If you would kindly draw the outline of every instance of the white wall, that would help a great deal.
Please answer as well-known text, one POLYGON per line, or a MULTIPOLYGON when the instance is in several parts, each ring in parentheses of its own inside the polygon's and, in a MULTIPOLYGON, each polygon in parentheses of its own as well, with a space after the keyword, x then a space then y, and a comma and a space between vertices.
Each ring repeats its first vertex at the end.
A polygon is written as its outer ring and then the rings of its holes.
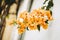
MULTIPOLYGON (((24 40, 60 40, 60 3, 59 5, 60 1, 60 0, 53 0, 54 2, 54 6, 52 12, 53 10, 53 16, 54 20, 49 24, 49 26, 48 30, 44 30, 42 28, 40 32, 36 31, 26 31, 26 34, 24 40)), ((42 4, 43 0, 34 0, 33 6, 32 6, 31 10, 39 8, 42 4)))

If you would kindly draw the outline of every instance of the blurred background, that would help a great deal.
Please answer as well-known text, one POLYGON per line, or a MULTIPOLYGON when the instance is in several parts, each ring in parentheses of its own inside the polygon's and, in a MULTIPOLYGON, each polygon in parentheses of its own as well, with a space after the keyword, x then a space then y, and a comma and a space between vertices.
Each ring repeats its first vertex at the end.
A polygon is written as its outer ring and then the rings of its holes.
MULTIPOLYGON (((40 32, 36 30, 34 31, 30 31, 26 30, 26 31, 23 35, 19 35, 17 31, 17 25, 11 25, 13 26, 9 25, 8 26, 9 20, 10 22, 13 18, 15 20, 17 16, 18 14, 19 16, 19 13, 25 10, 28 10, 26 11, 30 12, 35 9, 37 9, 43 6, 43 2, 46 0, 0 0, 0 40, 60 40, 60 3, 59 5, 60 1, 60 0, 53 0, 54 5, 51 9, 53 13, 52 15, 54 19, 53 21, 49 23, 49 26, 47 30, 44 30, 41 28, 40 32)), ((46 4, 44 5, 48 5, 47 4, 49 0, 48 0, 46 4)))

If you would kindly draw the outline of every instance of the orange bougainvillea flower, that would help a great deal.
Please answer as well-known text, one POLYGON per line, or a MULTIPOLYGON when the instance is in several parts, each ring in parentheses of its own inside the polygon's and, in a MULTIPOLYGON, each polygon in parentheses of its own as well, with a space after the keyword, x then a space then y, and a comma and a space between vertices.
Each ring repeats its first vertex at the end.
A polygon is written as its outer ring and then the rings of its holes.
POLYGON ((28 13, 27 11, 23 11, 25 12, 21 12, 19 15, 19 18, 21 18, 25 19, 27 17, 28 13))
POLYGON ((52 20, 53 19, 51 14, 50 11, 46 11, 46 15, 48 16, 48 20, 52 20))
POLYGON ((43 29, 47 29, 48 28, 48 24, 44 22, 43 22, 39 25, 41 25, 43 29))
POLYGON ((25 32, 26 28, 28 28, 30 30, 37 30, 35 29, 41 30, 39 29, 38 28, 38 24, 40 29, 40 25, 43 29, 47 29, 48 27, 48 21, 54 20, 53 19, 53 18, 49 10, 40 9, 36 9, 31 12, 27 12, 27 11, 20 12, 20 13, 17 18, 16 20, 15 17, 11 18, 12 19, 7 21, 9 22, 5 24, 12 25, 13 25, 15 21, 16 23, 19 27, 18 28, 18 33, 21 34, 24 32, 25 32), (46 20, 47 20, 47 21, 46 22, 46 20))
POLYGON ((28 26, 30 30, 36 30, 37 29, 37 25, 35 24, 31 24, 28 26))
POLYGON ((22 23, 19 25, 18 32, 20 34, 21 34, 25 31, 26 27, 24 23, 22 23))
POLYGON ((26 30, 24 29, 18 28, 18 33, 21 34, 26 30))
POLYGON ((53 19, 52 15, 51 15, 49 10, 37 9, 35 10, 34 10, 30 13, 29 13, 26 11, 21 12, 18 17, 17 20, 17 24, 18 24, 20 28, 18 28, 18 31, 19 33, 23 33, 28 26, 29 31, 30 30, 36 30, 37 29, 37 25, 43 26, 42 27, 43 29, 47 29, 48 28, 48 24, 45 22, 46 20, 51 21, 53 19))

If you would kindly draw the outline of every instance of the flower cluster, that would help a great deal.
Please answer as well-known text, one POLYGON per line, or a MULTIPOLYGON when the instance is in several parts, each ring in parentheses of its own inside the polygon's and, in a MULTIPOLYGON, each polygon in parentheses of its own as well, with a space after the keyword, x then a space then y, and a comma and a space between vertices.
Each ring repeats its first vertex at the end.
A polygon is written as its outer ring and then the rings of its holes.
POLYGON ((53 19, 51 14, 49 10, 39 9, 35 9, 37 10, 33 10, 33 11, 29 13, 26 11, 21 12, 18 17, 17 19, 17 23, 19 26, 18 31, 21 35, 24 31, 25 33, 25 31, 28 27, 29 30, 34 30, 38 29, 37 26, 38 25, 42 27, 43 29, 47 29, 48 27, 48 23, 47 22, 52 20, 53 19))

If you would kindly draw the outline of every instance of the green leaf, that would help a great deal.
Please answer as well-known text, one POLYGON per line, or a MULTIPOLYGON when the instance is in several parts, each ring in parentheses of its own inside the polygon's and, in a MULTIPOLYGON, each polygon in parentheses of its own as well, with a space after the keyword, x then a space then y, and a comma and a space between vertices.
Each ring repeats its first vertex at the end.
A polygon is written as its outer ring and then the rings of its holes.
POLYGON ((49 0, 45 0, 43 4, 44 4, 49 0))
POLYGON ((53 8, 54 3, 53 5, 53 0, 50 0, 48 3, 47 8, 46 6, 46 10, 49 10, 52 6, 53 8))
POLYGON ((50 13, 52 16, 52 11, 50 9, 50 13))
POLYGON ((40 25, 37 25, 37 28, 39 32, 40 30, 40 25))
POLYGON ((48 20, 47 20, 44 22, 48 24, 48 20))
POLYGON ((15 21, 14 24, 17 24, 15 21))
POLYGON ((47 6, 42 6, 41 9, 43 9, 47 6))
POLYGON ((29 30, 28 27, 25 29, 29 30))
POLYGON ((20 28, 20 26, 16 27, 19 28, 20 28))

